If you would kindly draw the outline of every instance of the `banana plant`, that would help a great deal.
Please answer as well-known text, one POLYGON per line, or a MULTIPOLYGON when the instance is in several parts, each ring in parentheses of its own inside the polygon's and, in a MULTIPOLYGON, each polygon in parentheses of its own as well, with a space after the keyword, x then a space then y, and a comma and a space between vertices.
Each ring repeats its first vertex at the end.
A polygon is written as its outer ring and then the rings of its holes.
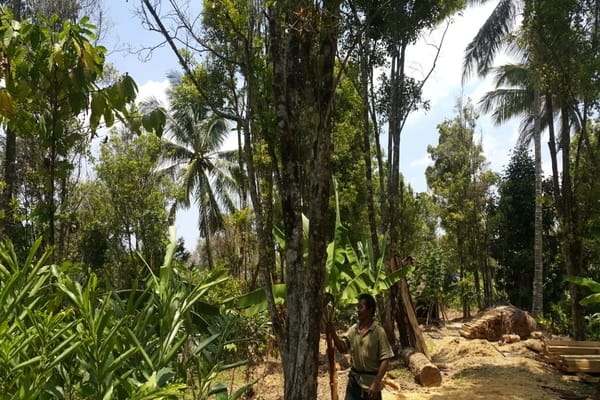
POLYGON ((580 277, 576 276, 567 276, 566 279, 568 281, 577 284, 577 285, 586 287, 592 291, 593 293, 587 296, 580 301, 580 305, 587 305, 596 304, 600 303, 600 283, 597 282, 589 278, 580 277))

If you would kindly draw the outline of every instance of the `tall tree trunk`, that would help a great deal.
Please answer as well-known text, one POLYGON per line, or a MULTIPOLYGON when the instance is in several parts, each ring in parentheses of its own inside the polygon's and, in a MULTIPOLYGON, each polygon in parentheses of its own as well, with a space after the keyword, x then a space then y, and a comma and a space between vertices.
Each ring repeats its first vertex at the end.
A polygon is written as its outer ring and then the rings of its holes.
POLYGON ((12 201, 14 197, 17 177, 16 174, 16 170, 17 136, 15 130, 11 128, 5 129, 6 139, 5 148, 4 171, 3 175, 5 186, 2 192, 0 210, 3 214, 3 221, 0 225, 0 239, 4 239, 6 237, 10 238, 13 236, 12 232, 12 228, 14 225, 14 210, 12 205, 12 201))
MULTIPOLYGON (((560 232, 561 246, 565 261, 567 274, 577 276, 581 273, 582 251, 582 244, 576 228, 577 223, 576 212, 574 208, 570 163, 570 131, 567 110, 564 106, 561 110, 561 144, 563 169, 562 174, 562 182, 559 184, 558 158, 555 134, 553 124, 549 124, 549 145, 553 174, 554 199, 560 226, 560 232)), ((585 324, 583 310, 579 303, 582 297, 577 285, 570 283, 569 287, 571 306, 571 318, 574 338, 581 341, 585 335, 585 324)), ((549 115, 553 112, 551 95, 546 93, 546 99, 549 115)))
POLYGON ((473 276, 475 292, 478 309, 478 310, 482 310, 483 308, 483 303, 481 293, 481 287, 479 273, 479 269, 476 264, 473 267, 473 276))
MULTIPOLYGON (((386 259, 390 265, 394 257, 399 256, 400 249, 399 245, 400 239, 399 226, 396 222, 400 208, 400 141, 403 109, 401 91, 404 79, 404 66, 406 46, 397 39, 399 43, 395 47, 391 62, 390 77, 391 85, 388 130, 388 158, 389 162, 387 174, 387 202, 384 217, 385 228, 389 235, 389 242, 386 259)), ((413 333, 410 325, 401 322, 406 320, 406 309, 411 305, 404 304, 398 288, 392 287, 381 311, 382 324, 391 343, 396 343, 393 323, 395 319, 399 333, 399 337, 410 337, 413 333)))
MULTIPOLYGON (((562 216, 561 233, 567 273, 574 276, 579 276, 581 272, 582 254, 583 249, 579 226, 578 212, 576 208, 574 184, 571 176, 570 157, 570 134, 569 111, 565 105, 561 110, 561 139, 562 161, 562 194, 561 198, 562 216)), ((583 308, 579 303, 582 297, 579 287, 571 282, 569 288, 571 300, 571 314, 573 329, 573 335, 576 340, 583 340, 585 336, 585 324, 583 308)))
POLYGON ((542 213, 542 171, 541 148, 541 96, 540 91, 537 87, 534 91, 534 149, 535 171, 535 194, 534 239, 534 269, 533 290, 532 315, 535 317, 543 315, 543 249, 542 232, 543 228, 542 213))
POLYGON ((493 297, 492 284, 493 280, 492 273, 492 269, 489 262, 488 257, 484 257, 482 261, 484 265, 483 281, 484 287, 484 303, 486 308, 492 307, 493 303, 493 297))
POLYGON ((559 180, 560 176, 558 168, 558 158, 556 137, 553 120, 554 111, 553 106, 552 94, 548 92, 545 95, 545 102, 548 115, 550 119, 548 127, 549 137, 548 145, 551 159, 553 192, 555 207, 559 213, 562 212, 560 207, 561 201, 560 185, 559 180))
POLYGON ((204 237, 205 241, 205 252, 207 260, 208 267, 209 271, 214 269, 214 261, 213 259, 211 239, 210 236, 211 234, 208 226, 208 222, 206 214, 204 204, 202 207, 203 222, 202 220, 203 228, 201 233, 204 237))
POLYGON ((337 40, 337 28, 340 2, 336 0, 326 0, 320 3, 294 0, 274 2, 270 10, 270 50, 272 56, 278 139, 280 144, 281 180, 279 187, 282 201, 283 222, 286 244, 287 317, 282 330, 276 333, 280 346, 284 375, 284 400, 316 399, 321 315, 323 311, 323 293, 325 273, 326 248, 330 232, 328 221, 331 171, 331 142, 333 99, 335 85, 334 68, 337 40), (304 262, 304 248, 302 214, 303 208, 307 209, 307 214, 310 222, 307 263, 304 262), (303 190, 304 182, 309 182, 306 194, 303 190))
POLYGON ((370 235, 374 253, 374 259, 377 260, 380 258, 380 251, 377 230, 377 226, 375 212, 372 172, 371 138, 370 136, 372 131, 370 122, 369 111, 369 55, 368 42, 365 34, 363 33, 360 50, 361 64, 361 93, 363 104, 363 159, 365 163, 366 184, 367 194, 367 205, 370 235))
MULTIPOLYGON (((0 210, 3 214, 4 221, 0 225, 0 239, 9 238, 13 237, 12 229, 15 225, 14 212, 12 201, 15 195, 17 180, 16 166, 17 148, 17 131, 8 125, 5 130, 6 139, 5 146, 4 172, 3 177, 5 185, 1 198, 0 210)), ((5 59, 5 66, 6 70, 3 77, 8 81, 4 84, 12 84, 12 77, 11 64, 9 59, 5 59)), ((20 2, 13 5, 13 12, 16 20, 21 20, 21 10, 22 6, 20 2)))

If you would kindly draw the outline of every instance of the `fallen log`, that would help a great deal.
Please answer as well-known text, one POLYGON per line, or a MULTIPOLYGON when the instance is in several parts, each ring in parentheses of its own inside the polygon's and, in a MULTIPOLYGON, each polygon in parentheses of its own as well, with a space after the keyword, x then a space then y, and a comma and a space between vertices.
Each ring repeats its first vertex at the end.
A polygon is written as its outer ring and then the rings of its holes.
POLYGON ((441 374, 437 366, 430 361, 424 354, 412 348, 404 348, 401 352, 401 357, 405 364, 421 385, 427 387, 440 386, 442 379, 441 374))

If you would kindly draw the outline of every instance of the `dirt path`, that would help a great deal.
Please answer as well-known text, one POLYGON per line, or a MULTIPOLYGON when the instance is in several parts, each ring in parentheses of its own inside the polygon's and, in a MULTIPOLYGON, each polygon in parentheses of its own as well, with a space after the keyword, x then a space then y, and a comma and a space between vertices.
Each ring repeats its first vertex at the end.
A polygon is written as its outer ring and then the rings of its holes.
MULTIPOLYGON (((481 400, 593 400, 591 394, 596 389, 594 385, 576 380, 576 376, 565 375, 552 366, 541 360, 538 354, 528 349, 523 342, 501 345, 483 340, 467 340, 458 334, 459 323, 450 323, 443 329, 424 333, 428 345, 431 350, 433 362, 440 368, 443 377, 441 387, 425 388, 416 383, 410 373, 399 362, 395 362, 388 374, 397 388, 386 386, 383 395, 383 400, 481 400)), ((257 400, 283 400, 283 383, 280 365, 276 362, 268 362, 254 370, 252 375, 263 378, 254 386, 254 394, 251 398, 257 400)), ((329 384, 323 340, 321 353, 323 362, 319 372, 318 400, 330 400, 329 384)), ((338 373, 338 392, 341 400, 343 400, 348 371, 342 361, 342 366, 338 373)))

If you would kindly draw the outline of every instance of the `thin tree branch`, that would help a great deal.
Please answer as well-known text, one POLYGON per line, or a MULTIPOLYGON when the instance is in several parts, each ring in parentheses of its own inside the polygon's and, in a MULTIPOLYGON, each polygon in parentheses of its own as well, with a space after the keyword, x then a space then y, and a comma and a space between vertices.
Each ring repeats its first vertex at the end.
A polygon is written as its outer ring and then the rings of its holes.
POLYGON ((199 94, 202 98, 215 114, 222 118, 223 118, 238 122, 239 117, 233 114, 223 112, 220 108, 216 107, 205 92, 196 78, 188 63, 175 44, 174 40, 169 33, 152 5, 151 5, 149 0, 141 0, 151 14, 160 31, 173 51, 186 74, 196 88, 199 94))

